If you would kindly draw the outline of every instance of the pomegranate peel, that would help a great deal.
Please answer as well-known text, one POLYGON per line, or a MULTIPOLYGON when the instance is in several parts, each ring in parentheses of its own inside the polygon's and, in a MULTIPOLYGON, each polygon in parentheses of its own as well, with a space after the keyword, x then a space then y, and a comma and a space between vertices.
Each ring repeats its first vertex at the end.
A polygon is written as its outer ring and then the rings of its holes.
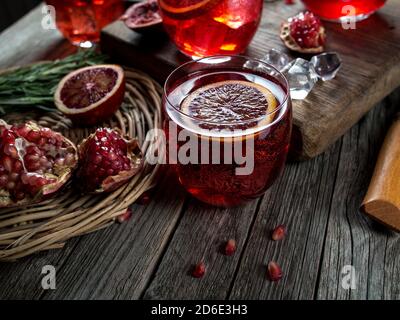
POLYGON ((136 140, 123 137, 117 129, 104 128, 100 128, 93 133, 78 146, 78 151, 81 158, 81 164, 77 172, 77 178, 80 188, 83 192, 100 193, 113 191, 128 182, 128 180, 138 173, 141 169, 143 164, 143 156, 136 140))
POLYGON ((61 80, 54 95, 54 99, 57 109, 70 119, 76 124, 86 126, 90 126, 101 123, 111 118, 121 105, 123 101, 125 93, 125 75, 123 69, 117 65, 103 64, 105 65, 98 65, 81 68, 70 73, 61 80))

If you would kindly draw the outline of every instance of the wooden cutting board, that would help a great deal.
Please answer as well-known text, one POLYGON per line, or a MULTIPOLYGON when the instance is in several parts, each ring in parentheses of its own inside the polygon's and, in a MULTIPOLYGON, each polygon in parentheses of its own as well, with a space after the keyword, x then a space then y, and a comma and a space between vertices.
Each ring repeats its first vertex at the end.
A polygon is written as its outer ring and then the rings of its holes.
MULTIPOLYGON (((400 0, 390 0, 379 12, 363 22, 356 23, 356 30, 344 30, 340 24, 325 22, 328 37, 326 51, 334 51, 339 53, 343 62, 342 68, 335 79, 326 83, 319 82, 305 101, 293 101, 295 131, 293 142, 295 156, 299 159, 309 159, 323 152, 352 126, 379 101, 400 85, 400 0)), ((124 23, 117 21, 103 30, 101 42, 103 51, 123 63, 142 69, 161 82, 165 80, 168 74, 177 66, 187 60, 165 36, 141 35, 125 27, 124 23)), ((245 54, 252 57, 262 58, 269 49, 274 48, 289 53, 278 38, 281 21, 305 9, 299 0, 296 5, 285 5, 282 0, 272 3, 265 3, 261 25, 253 41, 245 54)), ((295 54, 290 54, 292 58, 299 57, 295 54)))

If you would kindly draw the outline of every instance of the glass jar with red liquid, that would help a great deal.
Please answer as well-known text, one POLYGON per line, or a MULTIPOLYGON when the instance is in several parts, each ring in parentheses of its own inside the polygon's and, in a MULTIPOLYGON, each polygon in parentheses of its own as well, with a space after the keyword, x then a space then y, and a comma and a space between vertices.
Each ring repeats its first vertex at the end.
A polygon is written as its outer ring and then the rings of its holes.
POLYGON ((356 21, 362 20, 368 17, 376 11, 385 4, 386 0, 302 0, 308 9, 320 17, 327 20, 337 21, 341 21, 345 18, 348 19, 348 17, 354 17, 356 21))
POLYGON ((175 172, 180 182, 187 191, 195 197, 209 204, 226 207, 236 206, 263 195, 282 172, 288 152, 292 125, 292 110, 288 84, 284 76, 273 67, 261 61, 241 56, 214 56, 183 64, 168 77, 164 87, 163 106, 165 114, 164 126, 167 144, 167 162, 175 172))
POLYGON ((123 0, 46 0, 46 4, 53 6, 55 10, 56 25, 59 30, 72 44, 84 47, 90 47, 100 39, 100 33, 101 29, 121 16, 124 11, 123 0))
POLYGON ((262 12, 263 4, 263 0, 160 0, 158 1, 162 16, 164 26, 170 37, 182 53, 192 57, 202 57, 221 54, 238 54, 244 52, 252 39, 258 27, 262 12))

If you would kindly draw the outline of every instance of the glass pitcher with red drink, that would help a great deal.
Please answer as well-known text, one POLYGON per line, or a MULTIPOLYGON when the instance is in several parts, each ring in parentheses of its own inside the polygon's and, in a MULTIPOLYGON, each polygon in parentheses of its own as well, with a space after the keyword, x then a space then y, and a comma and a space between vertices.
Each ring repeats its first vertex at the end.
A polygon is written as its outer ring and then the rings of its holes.
POLYGON ((368 17, 376 11, 385 4, 386 0, 302 0, 308 9, 322 18, 328 20, 337 21, 341 21, 345 18, 354 17, 356 21, 362 20, 368 17))
POLYGON ((123 1, 121 0, 46 0, 46 4, 53 6, 55 10, 55 17, 57 27, 60 31, 72 44, 84 47, 90 47, 100 39, 100 33, 101 29, 121 16, 124 10, 123 1))
POLYGON ((288 84, 284 76, 273 67, 261 61, 241 56, 214 56, 183 64, 168 77, 164 88, 163 105, 165 113, 164 129, 166 134, 167 148, 167 163, 173 168, 180 182, 189 193, 200 200, 213 205, 227 207, 240 205, 263 194, 278 177, 283 170, 289 147, 292 123, 291 103, 288 84))
POLYGON ((221 54, 238 54, 244 52, 252 39, 258 27, 261 16, 263 4, 263 0, 160 0, 158 1, 162 16, 164 26, 170 37, 182 53, 192 57, 202 57, 221 54))

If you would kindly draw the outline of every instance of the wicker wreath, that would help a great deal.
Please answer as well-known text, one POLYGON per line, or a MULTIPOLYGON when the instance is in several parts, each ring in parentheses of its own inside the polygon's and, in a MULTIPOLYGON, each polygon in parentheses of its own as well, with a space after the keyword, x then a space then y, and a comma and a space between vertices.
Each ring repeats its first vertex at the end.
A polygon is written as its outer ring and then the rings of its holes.
MULTIPOLYGON (((65 191, 52 198, 40 203, 23 207, 0 209, 0 261, 11 261, 41 251, 62 248, 68 239, 108 227, 114 223, 117 217, 125 213, 130 206, 145 192, 154 187, 159 165, 152 165, 146 162, 146 154, 157 148, 156 139, 150 130, 161 127, 161 86, 146 75, 136 70, 125 68, 126 82, 126 90, 124 102, 113 118, 101 126, 119 128, 123 133, 137 140, 144 155, 144 165, 140 172, 132 178, 130 182, 111 193, 96 195, 82 195, 67 187, 65 191)), ((19 122, 30 119, 37 121, 40 125, 48 127, 60 132, 75 143, 78 143, 97 128, 74 128, 69 120, 56 110, 39 115, 36 113, 7 115, 6 120, 10 122, 19 122)))

